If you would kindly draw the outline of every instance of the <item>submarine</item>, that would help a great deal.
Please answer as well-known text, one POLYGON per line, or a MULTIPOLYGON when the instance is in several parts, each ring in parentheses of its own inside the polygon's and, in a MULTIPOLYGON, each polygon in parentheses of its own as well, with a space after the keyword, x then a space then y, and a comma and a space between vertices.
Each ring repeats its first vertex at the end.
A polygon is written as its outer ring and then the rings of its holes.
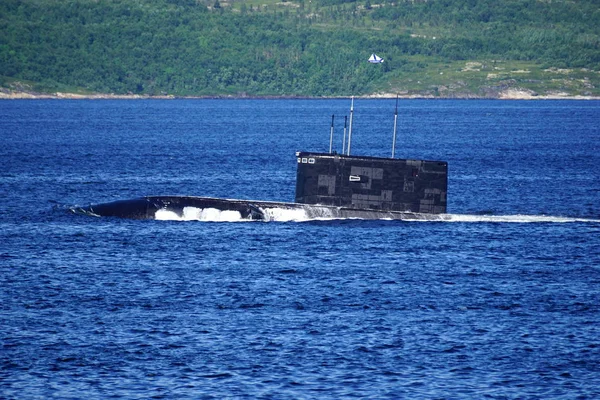
POLYGON ((286 212, 299 215, 299 219, 349 219, 434 220, 445 220, 447 206, 448 162, 442 161, 394 158, 398 99, 396 99, 392 153, 392 158, 350 155, 354 104, 352 97, 348 135, 346 142, 347 116, 344 125, 344 142, 342 155, 332 150, 335 115, 332 117, 329 153, 296 151, 297 168, 295 197, 294 202, 230 199, 194 196, 149 196, 71 208, 73 213, 104 217, 116 217, 134 219, 200 219, 203 214, 213 211, 233 215, 235 220, 250 220, 267 221, 276 219, 277 212, 286 212))

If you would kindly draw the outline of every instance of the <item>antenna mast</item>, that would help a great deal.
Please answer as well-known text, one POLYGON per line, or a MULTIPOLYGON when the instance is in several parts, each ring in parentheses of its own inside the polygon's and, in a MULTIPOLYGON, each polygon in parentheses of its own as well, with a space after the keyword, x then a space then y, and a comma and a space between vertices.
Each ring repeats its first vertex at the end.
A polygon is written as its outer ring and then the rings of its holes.
POLYGON ((398 96, 397 94, 396 101, 395 111, 394 120, 393 139, 392 148, 392 158, 396 157, 395 156, 396 139, 397 129, 398 108, 398 96))
POLYGON ((329 154, 333 153, 332 152, 333 137, 334 129, 334 119, 335 115, 332 115, 330 133, 330 139, 329 154))
POLYGON ((352 99, 350 113, 349 131, 348 138, 348 143, 347 154, 349 157, 350 153, 351 146, 352 130, 353 113, 354 103, 354 96, 352 96, 352 99))
POLYGON ((342 154, 343 156, 346 145, 346 141, 347 123, 347 116, 344 116, 344 122, 343 139, 342 154))

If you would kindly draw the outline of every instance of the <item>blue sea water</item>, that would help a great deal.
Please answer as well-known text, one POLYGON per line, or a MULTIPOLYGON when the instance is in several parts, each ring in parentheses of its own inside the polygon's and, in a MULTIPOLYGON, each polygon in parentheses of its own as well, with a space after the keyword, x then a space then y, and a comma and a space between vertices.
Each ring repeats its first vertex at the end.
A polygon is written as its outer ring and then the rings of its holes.
MULTIPOLYGON (((328 151, 331 114, 336 114, 335 148, 341 152, 343 115, 348 115, 349 100, 58 100, 0 101, 0 398, 48 398, 409 398, 413 399, 456 398, 600 398, 600 101, 400 101, 397 157, 449 161, 449 222, 363 221, 359 220, 242 222, 140 221, 72 215, 68 207, 148 195, 178 194, 284 201, 294 201, 296 150, 328 151)), ((390 156, 395 100, 357 100, 355 104, 352 154, 390 156)))

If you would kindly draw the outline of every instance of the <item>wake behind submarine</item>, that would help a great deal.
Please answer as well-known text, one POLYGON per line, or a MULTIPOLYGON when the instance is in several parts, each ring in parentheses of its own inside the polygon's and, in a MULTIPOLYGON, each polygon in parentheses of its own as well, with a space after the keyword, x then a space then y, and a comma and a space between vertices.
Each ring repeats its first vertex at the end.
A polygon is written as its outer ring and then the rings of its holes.
POLYGON ((348 128, 345 116, 343 149, 346 154, 338 154, 332 150, 335 117, 332 116, 329 153, 296 152, 297 168, 295 199, 294 203, 187 196, 151 196, 91 205, 70 209, 75 213, 97 216, 136 219, 161 219, 166 213, 182 219, 200 219, 200 215, 214 211, 235 215, 235 219, 250 220, 273 220, 278 211, 297 213, 304 219, 363 219, 424 220, 444 220, 447 206, 448 163, 444 161, 436 161, 394 158, 395 147, 398 97, 396 103, 392 151, 392 158, 386 158, 350 155, 354 101, 352 97, 348 128))

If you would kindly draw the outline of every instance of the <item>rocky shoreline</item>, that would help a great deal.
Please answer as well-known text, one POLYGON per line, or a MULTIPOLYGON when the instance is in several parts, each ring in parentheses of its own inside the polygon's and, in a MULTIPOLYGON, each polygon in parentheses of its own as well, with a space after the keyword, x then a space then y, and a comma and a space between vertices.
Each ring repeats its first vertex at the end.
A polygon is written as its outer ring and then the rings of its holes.
POLYGON ((58 92, 54 93, 44 93, 24 91, 2 90, 0 88, 0 99, 171 99, 175 96, 151 96, 128 94, 129 95, 109 94, 89 94, 67 93, 58 92))
MULTIPOLYGON (((16 91, 8 89, 0 88, 0 99, 67 99, 71 100, 88 99, 88 100, 115 99, 133 100, 138 99, 162 99, 209 98, 214 99, 225 98, 258 98, 262 99, 293 98, 308 98, 301 96, 255 96, 241 95, 237 96, 233 95, 215 96, 184 96, 162 95, 157 96, 130 94, 86 94, 55 92, 56 93, 42 93, 27 91, 16 91)), ((525 89, 521 89, 511 88, 495 93, 489 96, 480 96, 469 93, 453 94, 450 96, 435 96, 431 94, 407 93, 378 93, 356 97, 369 98, 395 98, 398 96, 403 99, 488 99, 511 100, 555 100, 559 99, 568 100, 599 100, 600 97, 590 96, 573 95, 563 92, 558 92, 541 95, 525 89)))

